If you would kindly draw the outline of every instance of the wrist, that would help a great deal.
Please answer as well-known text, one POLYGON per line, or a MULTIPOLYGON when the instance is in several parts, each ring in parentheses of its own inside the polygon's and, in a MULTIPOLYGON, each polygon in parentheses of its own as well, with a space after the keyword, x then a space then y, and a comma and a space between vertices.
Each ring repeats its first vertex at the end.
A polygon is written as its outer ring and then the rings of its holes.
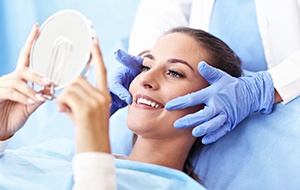
POLYGON ((88 130, 82 129, 84 130, 80 130, 76 131, 76 143, 77 153, 88 152, 99 152, 110 153, 110 143, 109 139, 108 130, 94 131, 88 130))
POLYGON ((267 114, 272 112, 273 105, 275 100, 274 86, 272 78, 270 74, 266 71, 262 71, 257 73, 257 77, 255 79, 256 89, 258 89, 258 92, 256 96, 255 94, 257 101, 258 105, 258 109, 257 112, 266 113, 268 113, 267 114))
POLYGON ((274 104, 284 101, 283 100, 282 98, 276 89, 274 87, 274 104))

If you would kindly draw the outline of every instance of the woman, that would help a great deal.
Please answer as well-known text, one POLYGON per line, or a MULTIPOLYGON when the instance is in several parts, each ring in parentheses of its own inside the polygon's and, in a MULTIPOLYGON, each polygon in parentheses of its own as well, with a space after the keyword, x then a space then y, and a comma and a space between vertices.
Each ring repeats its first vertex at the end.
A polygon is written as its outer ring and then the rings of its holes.
MULTIPOLYGON (((127 125, 137 136, 134 146, 130 155, 121 159, 158 166, 174 171, 183 171, 197 179, 194 175, 188 161, 193 151, 193 145, 200 142, 199 138, 192 136, 190 128, 179 130, 174 129, 173 124, 180 117, 201 110, 203 106, 196 106, 174 111, 169 111, 164 108, 166 103, 172 99, 207 87, 209 83, 199 74, 198 67, 209 67, 205 63, 197 64, 203 61, 228 73, 235 77, 241 76, 240 60, 228 46, 217 38, 203 31, 186 28, 174 28, 160 38, 150 52, 144 56, 144 60, 141 68, 142 72, 132 82, 129 90, 133 98, 133 103, 128 106, 128 114, 127 125)), ((77 154, 74 159, 74 189, 102 188, 111 189, 116 189, 116 172, 114 166, 114 157, 110 154, 110 146, 108 130, 110 112, 109 107, 111 99, 107 86, 106 71, 98 45, 95 38, 92 54, 95 65, 96 87, 92 86, 84 77, 80 76, 59 95, 56 100, 60 111, 66 113, 72 120, 76 129, 75 137, 77 154)), ((17 71, 1 79, 0 84, 10 82, 11 86, 7 89, 2 87, 0 91, 8 93, 1 93, 1 117, 0 140, 7 140, 18 130, 22 127, 28 117, 44 100, 30 88, 26 86, 24 81, 30 81, 44 86, 49 85, 49 81, 28 70, 28 59, 32 42, 37 33, 39 27, 35 26, 22 52, 19 64, 21 69, 32 74, 24 75, 17 71), (12 117, 17 115, 19 120, 13 122, 12 117)))

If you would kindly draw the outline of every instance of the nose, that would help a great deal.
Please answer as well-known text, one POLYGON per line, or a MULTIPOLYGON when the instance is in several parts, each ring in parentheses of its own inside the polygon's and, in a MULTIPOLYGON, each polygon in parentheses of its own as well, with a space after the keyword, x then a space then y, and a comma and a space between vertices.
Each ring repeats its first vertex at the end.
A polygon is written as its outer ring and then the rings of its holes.
POLYGON ((139 80, 139 84, 144 88, 148 89, 155 90, 159 89, 159 75, 158 75, 159 73, 154 69, 150 69, 150 70, 141 74, 139 80))

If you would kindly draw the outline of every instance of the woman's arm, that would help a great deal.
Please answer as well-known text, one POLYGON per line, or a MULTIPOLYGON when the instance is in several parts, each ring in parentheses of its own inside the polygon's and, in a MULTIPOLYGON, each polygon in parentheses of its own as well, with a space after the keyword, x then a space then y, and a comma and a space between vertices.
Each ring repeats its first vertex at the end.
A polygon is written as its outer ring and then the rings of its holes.
POLYGON ((38 25, 36 24, 33 28, 20 54, 16 70, 9 74, 0 77, 0 141, 6 140, 12 136, 24 125, 28 118, 41 104, 45 102, 45 98, 38 92, 37 92, 28 85, 28 83, 32 83, 37 84, 44 87, 50 84, 50 81, 39 74, 35 72, 28 68, 30 63, 30 54, 31 48, 35 38, 38 34, 38 25))
POLYGON ((59 111, 64 112, 70 117, 76 128, 75 136, 77 153, 73 161, 74 173, 74 189, 116 189, 114 158, 110 154, 110 144, 108 130, 110 113, 109 106, 111 103, 111 97, 109 93, 107 85, 106 72, 102 57, 97 40, 94 40, 92 55, 95 65, 96 87, 92 86, 82 75, 75 80, 56 98, 59 109, 59 111))

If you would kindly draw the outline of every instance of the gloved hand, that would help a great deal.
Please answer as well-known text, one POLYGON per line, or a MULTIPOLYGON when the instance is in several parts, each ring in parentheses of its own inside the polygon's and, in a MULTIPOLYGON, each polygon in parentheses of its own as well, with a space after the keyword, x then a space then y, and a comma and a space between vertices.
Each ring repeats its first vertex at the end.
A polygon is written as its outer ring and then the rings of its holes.
POLYGON ((132 103, 132 98, 129 92, 128 91, 129 86, 132 81, 141 71, 140 66, 142 65, 143 59, 141 57, 128 54, 122 50, 118 50, 115 52, 115 56, 118 61, 124 65, 120 67, 115 71, 115 72, 112 79, 108 82, 109 84, 109 88, 112 99, 112 103, 110 107, 110 110, 112 116, 117 110, 122 108, 132 103))
POLYGON ((256 112, 271 113, 274 101, 274 88, 271 76, 267 71, 258 72, 251 75, 237 78, 233 77, 226 73, 218 69, 212 67, 201 61, 198 66, 199 73, 211 84, 206 88, 201 90, 172 100, 167 103, 165 107, 168 110, 175 110, 197 105, 205 104, 204 109, 179 119, 174 124, 174 128, 184 128, 196 126, 191 133, 196 137, 203 136, 202 143, 207 144, 214 142, 229 132, 240 122, 250 114, 256 112))

